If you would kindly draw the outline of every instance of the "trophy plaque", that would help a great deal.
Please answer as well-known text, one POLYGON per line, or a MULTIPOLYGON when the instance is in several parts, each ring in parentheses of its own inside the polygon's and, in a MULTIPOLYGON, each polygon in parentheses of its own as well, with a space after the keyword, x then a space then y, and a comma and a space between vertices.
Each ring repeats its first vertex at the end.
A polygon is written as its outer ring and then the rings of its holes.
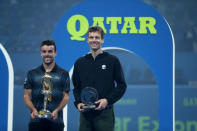
POLYGON ((82 103, 86 104, 83 106, 81 106, 81 109, 88 110, 95 109, 98 105, 94 103, 98 100, 98 93, 96 89, 92 87, 86 87, 82 89, 81 95, 81 99, 82 103))
POLYGON ((52 78, 49 74, 49 73, 46 72, 44 76, 43 76, 41 81, 43 86, 43 88, 41 92, 42 95, 43 93, 44 97, 44 102, 43 109, 38 112, 38 115, 36 115, 36 118, 42 118, 51 119, 52 117, 52 113, 48 110, 47 109, 47 103, 51 101, 52 99, 52 89, 53 85, 52 78))

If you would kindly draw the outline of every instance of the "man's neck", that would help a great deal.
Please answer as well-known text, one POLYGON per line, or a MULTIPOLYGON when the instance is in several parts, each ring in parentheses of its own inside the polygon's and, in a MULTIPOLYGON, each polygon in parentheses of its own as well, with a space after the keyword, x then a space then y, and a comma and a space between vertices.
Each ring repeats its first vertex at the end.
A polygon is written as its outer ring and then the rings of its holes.
POLYGON ((55 65, 55 62, 51 63, 50 65, 48 65, 44 63, 43 64, 44 68, 46 72, 51 72, 55 65))
POLYGON ((100 54, 104 52, 100 49, 99 49, 96 51, 91 50, 91 53, 94 59, 100 54))

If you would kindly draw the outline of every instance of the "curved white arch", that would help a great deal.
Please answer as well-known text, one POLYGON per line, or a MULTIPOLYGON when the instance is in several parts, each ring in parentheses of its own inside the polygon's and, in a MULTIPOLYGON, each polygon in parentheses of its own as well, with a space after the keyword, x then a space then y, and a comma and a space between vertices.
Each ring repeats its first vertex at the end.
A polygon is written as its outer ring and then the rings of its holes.
POLYGON ((173 50, 173 63, 172 67, 173 65, 172 69, 173 67, 172 73, 173 71, 173 78, 172 82, 173 86, 172 84, 173 88, 173 94, 172 92, 173 96, 173 131, 175 131, 175 42, 173 33, 171 28, 169 24, 165 18, 164 16, 164 19, 166 22, 170 30, 171 36, 172 36, 172 40, 173 44, 172 42, 173 50))
POLYGON ((123 48, 117 47, 106 47, 102 48, 103 52, 105 50, 111 50, 116 49, 124 51, 135 54, 135 53, 129 50, 123 48))
POLYGON ((14 89, 14 72, 12 63, 10 57, 5 49, 0 42, 0 48, 2 51, 6 59, 6 61, 8 65, 9 81, 8 85, 9 89, 8 94, 8 112, 7 131, 12 131, 13 127, 13 105, 14 89))

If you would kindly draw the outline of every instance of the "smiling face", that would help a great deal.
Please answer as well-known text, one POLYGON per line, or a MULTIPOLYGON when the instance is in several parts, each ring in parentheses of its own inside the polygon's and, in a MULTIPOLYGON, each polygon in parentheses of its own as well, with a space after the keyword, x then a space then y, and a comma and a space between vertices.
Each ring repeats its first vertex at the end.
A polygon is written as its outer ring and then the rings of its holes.
POLYGON ((44 64, 49 65, 53 63, 56 55, 57 55, 57 52, 55 51, 55 47, 52 45, 47 46, 49 45, 43 45, 41 48, 41 53, 42 59, 44 64))
POLYGON ((100 32, 96 31, 97 32, 89 32, 88 37, 88 43, 90 47, 90 49, 96 52, 97 50, 101 49, 101 45, 104 43, 104 39, 101 38, 101 36, 100 32))

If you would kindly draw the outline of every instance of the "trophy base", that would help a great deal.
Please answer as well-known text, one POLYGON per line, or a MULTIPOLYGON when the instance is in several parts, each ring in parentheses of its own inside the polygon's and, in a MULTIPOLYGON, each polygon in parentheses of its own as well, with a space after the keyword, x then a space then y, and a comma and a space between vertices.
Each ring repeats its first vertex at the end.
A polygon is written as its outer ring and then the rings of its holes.
POLYGON ((38 115, 36 115, 36 118, 42 119, 43 118, 48 119, 52 119, 52 113, 50 111, 46 110, 43 110, 39 111, 38 115))
POLYGON ((90 104, 92 105, 87 105, 81 106, 81 109, 88 110, 94 109, 99 105, 95 104, 90 104))

